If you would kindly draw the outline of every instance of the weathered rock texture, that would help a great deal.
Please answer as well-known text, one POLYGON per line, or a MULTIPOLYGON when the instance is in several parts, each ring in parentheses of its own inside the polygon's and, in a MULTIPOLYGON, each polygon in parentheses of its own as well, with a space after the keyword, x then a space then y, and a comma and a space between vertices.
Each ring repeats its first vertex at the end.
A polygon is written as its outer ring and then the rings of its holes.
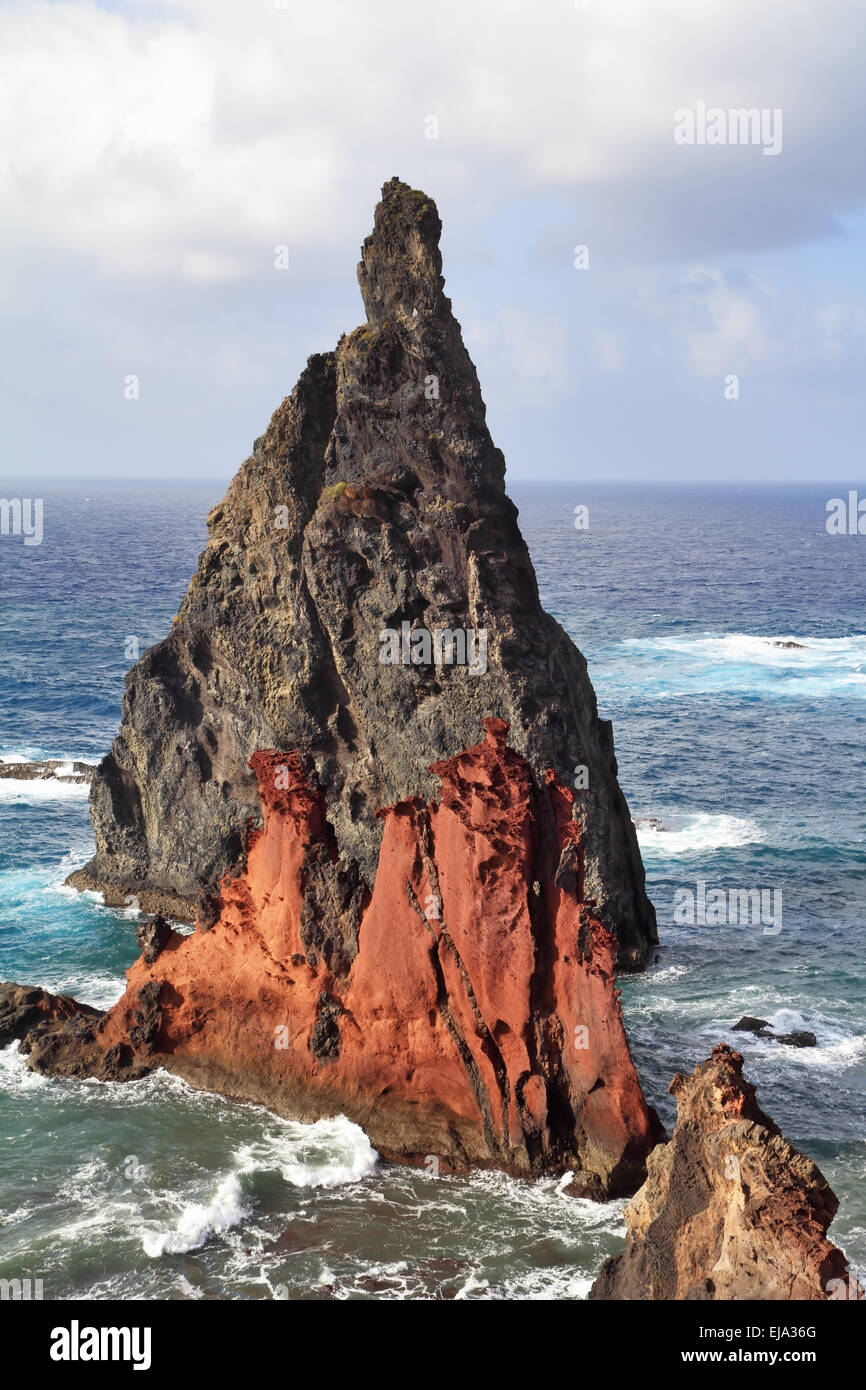
POLYGON ((358 1122, 382 1155, 415 1163, 434 1155, 449 1169, 494 1165, 522 1175, 575 1171, 572 1191, 596 1197, 634 1191, 661 1128, 644 1101, 627 1047, 613 975, 615 940, 596 914, 586 880, 584 814, 573 820, 574 795, 551 771, 539 786, 526 760, 506 746, 506 724, 488 718, 485 741, 430 769, 442 790, 433 805, 416 796, 380 811, 384 831, 373 893, 338 854, 324 794, 308 784, 298 755, 259 750, 253 757, 265 826, 250 833, 245 872, 227 877, 193 936, 183 936, 159 921, 141 930, 142 956, 129 973, 127 992, 99 1026, 100 1045, 138 1070, 163 1065, 193 1083, 306 1120, 340 1112, 358 1122))
POLYGON ((588 1297, 598 1300, 815 1300, 864 1295, 855 1279, 848 1279, 845 1255, 825 1235, 839 1203, 816 1164, 796 1151, 755 1103, 755 1088, 742 1078, 742 1056, 721 1043, 690 1077, 677 1073, 670 1087, 678 1102, 678 1118, 672 1140, 655 1148, 649 1159, 647 1181, 626 1207, 628 1234, 625 1252, 606 1262, 588 1297))
POLYGON ((44 1074, 80 1078, 95 1077, 102 1080, 134 1080, 149 1070, 134 1058, 130 1046, 108 1047, 98 1038, 105 1014, 68 996, 53 994, 37 987, 23 986, 11 983, 0 983, 0 1048, 17 1041, 32 1070, 44 1074))
POLYGON ((147 651, 128 676, 120 731, 94 780, 90 801, 97 855, 71 882, 104 889, 111 903, 135 893, 144 907, 192 916, 199 896, 242 862, 244 824, 260 811, 249 759, 261 747, 298 750, 308 779, 326 798, 328 819, 348 877, 373 887, 381 835, 378 807, 435 791, 428 766, 469 746, 484 715, 503 717, 537 780, 550 767, 569 785, 578 764, 588 767, 588 790, 579 794, 585 823, 585 881, 597 915, 619 938, 621 965, 639 968, 657 936, 634 831, 618 782, 610 724, 600 719, 583 657, 556 622, 542 611, 530 559, 504 488, 504 460, 488 434, 479 383, 442 285, 438 210, 429 198, 394 179, 386 184, 358 270, 368 323, 340 340, 335 352, 314 356, 208 521, 210 538, 168 638, 147 651), (488 669, 482 675, 454 665, 382 665, 379 634, 406 621, 414 628, 468 628, 487 633, 488 669))

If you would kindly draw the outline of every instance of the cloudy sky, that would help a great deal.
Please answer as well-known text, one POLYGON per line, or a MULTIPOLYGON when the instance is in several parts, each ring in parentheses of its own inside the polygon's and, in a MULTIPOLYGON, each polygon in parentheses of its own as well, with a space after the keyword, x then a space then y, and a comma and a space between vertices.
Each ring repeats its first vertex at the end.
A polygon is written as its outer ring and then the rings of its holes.
POLYGON ((431 194, 440 207, 447 288, 479 371, 493 435, 505 451, 511 478, 665 482, 863 480, 866 344, 866 82, 866 5, 856 0, 460 0, 112 0, 29 0, 0 5, 3 399, 4 472, 19 477, 229 478, 312 352, 329 348, 364 318, 354 270, 382 183, 394 173, 431 194), (699 107, 780 111, 781 151, 767 155, 760 144, 677 144, 675 113, 699 107), (289 270, 275 268, 275 246, 289 247, 289 270), (575 246, 588 247, 588 267, 575 268, 575 246), (128 377, 138 377, 139 399, 124 398, 128 377), (738 399, 725 397, 729 377, 738 377, 738 399))

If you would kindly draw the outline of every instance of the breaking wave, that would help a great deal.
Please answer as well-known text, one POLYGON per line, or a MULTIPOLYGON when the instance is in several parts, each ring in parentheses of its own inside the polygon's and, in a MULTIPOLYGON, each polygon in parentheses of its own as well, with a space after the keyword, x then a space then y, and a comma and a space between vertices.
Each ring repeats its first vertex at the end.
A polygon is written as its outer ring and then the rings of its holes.
POLYGON ((89 796, 90 785, 87 781, 73 782, 60 781, 55 775, 50 777, 29 779, 0 777, 0 801, 13 802, 37 802, 85 799, 89 796))
POLYGON ((644 858, 663 858, 702 854, 709 850, 737 847, 762 841, 766 835, 753 819, 726 814, 698 812, 689 815, 676 814, 647 818, 636 818, 635 825, 639 845, 644 858))
POLYGON ((229 1174, 218 1183, 215 1193, 209 1202, 193 1202, 184 1208, 173 1230, 145 1234, 142 1242, 145 1253, 152 1258, 174 1253, 185 1253, 203 1246, 211 1237, 223 1234, 242 1221, 248 1212, 248 1206, 244 1199, 239 1178, 234 1174, 229 1174))
POLYGON ((787 635, 764 636, 736 633, 699 634, 627 639, 601 654, 599 665, 604 667, 603 680, 631 694, 657 698, 703 694, 736 693, 765 697, 809 699, 838 696, 866 699, 866 635, 838 638, 810 638, 787 635))

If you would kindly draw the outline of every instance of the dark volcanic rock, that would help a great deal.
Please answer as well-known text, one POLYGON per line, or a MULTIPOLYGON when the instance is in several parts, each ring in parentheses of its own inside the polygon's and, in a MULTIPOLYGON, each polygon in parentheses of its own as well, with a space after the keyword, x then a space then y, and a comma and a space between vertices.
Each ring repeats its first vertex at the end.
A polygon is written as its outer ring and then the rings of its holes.
POLYGON ((767 1021, 751 1016, 743 1016, 733 1027, 733 1031, 748 1031, 761 1038, 796 1047, 808 1047, 817 1045, 817 1038, 813 1031, 802 1030, 780 1035, 773 1032, 772 1027, 767 1021))
POLYGON ((776 1042, 796 1047, 813 1047, 817 1045, 817 1038, 814 1032, 807 1030, 801 1030, 782 1035, 768 1035, 775 1037, 776 1042))
POLYGON ((768 1021, 752 1016, 743 1016, 737 1023, 733 1025, 733 1031, 748 1031, 760 1036, 766 1028, 770 1027, 768 1021))
POLYGON ((137 943, 143 954, 144 959, 149 965, 154 962, 173 936, 173 930, 161 915, 157 914, 138 923, 136 930, 137 943))
POLYGON ((76 1017, 96 1020, 101 1017, 100 1011, 80 1003, 68 996, 56 996, 38 987, 24 986, 10 982, 0 984, 0 1048, 16 1040, 20 1041, 29 1033, 40 1028, 52 1026, 76 1017))
POLYGON ((742 1077, 742 1057, 722 1043, 690 1076, 676 1075, 669 1089, 677 1097, 678 1117, 672 1140, 655 1148, 647 1161, 647 1181, 625 1208, 628 1236, 624 1253, 606 1261, 588 1297, 594 1300, 819 1300, 844 1297, 863 1298, 863 1289, 847 1273, 847 1260, 825 1236, 839 1203, 817 1166, 793 1148, 755 1102, 755 1088, 742 1077))
POLYGON ((105 1014, 64 995, 54 995, 42 989, 10 983, 0 983, 0 1047, 17 1040, 30 1068, 38 1073, 77 1078, 95 1077, 102 1080, 135 1080, 146 1074, 147 1068, 134 1060, 131 1049, 124 1044, 106 1050, 100 1043, 99 1035, 105 1014))
POLYGON ((376 808, 435 791, 428 765, 470 746, 485 715, 508 721, 513 743, 539 777, 550 766, 570 785, 577 765, 588 767, 588 790, 579 793, 586 816, 586 890, 598 914, 618 935, 623 965, 642 966, 657 932, 633 828, 617 779, 610 722, 600 720, 584 659, 557 623, 540 608, 534 572, 504 485, 504 459, 489 436, 478 380, 443 288, 437 208, 429 198, 394 179, 385 186, 358 272, 368 323, 340 340, 335 352, 313 356, 208 521, 210 538, 169 636, 145 653, 127 678, 120 731, 93 781, 91 800, 97 855, 71 882, 122 896, 135 892, 144 908, 191 915, 202 892, 211 892, 226 870, 243 866, 245 823, 260 813, 249 758, 260 747, 299 750, 307 773, 324 793, 346 878, 334 888, 342 917, 328 944, 347 964, 355 949, 352 924, 374 880, 381 836, 376 808), (380 632, 410 626, 487 633, 487 671, 475 674, 464 665, 380 663, 380 632))
POLYGON ((60 760, 47 760, 39 762, 15 763, 0 763, 0 778, 19 780, 54 780, 67 784, 76 784, 91 783, 95 768, 90 764, 75 761, 71 762, 60 760))
POLYGON ((162 989, 162 981, 150 980, 137 991, 138 1006, 133 1015, 135 1021, 128 1034, 130 1045, 148 1055, 153 1052, 162 1022, 162 1013, 160 1007, 160 997, 162 989))

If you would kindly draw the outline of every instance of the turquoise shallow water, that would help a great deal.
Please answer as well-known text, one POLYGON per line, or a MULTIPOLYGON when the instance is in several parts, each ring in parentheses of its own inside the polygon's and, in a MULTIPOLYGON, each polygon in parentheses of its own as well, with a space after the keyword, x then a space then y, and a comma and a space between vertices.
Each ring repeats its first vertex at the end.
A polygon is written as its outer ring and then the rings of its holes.
MULTIPOLYGON (((675 1070, 691 1068, 719 1039, 738 1043, 764 1108, 825 1171, 842 1202, 832 1233, 859 1270, 866 1270, 866 951, 866 890, 864 538, 826 536, 822 492, 615 495, 514 489, 545 602, 585 651, 603 715, 613 718, 621 779, 638 826, 663 944, 652 970, 622 982, 626 1023, 644 1088, 668 1125, 674 1117, 667 1086, 675 1070), (674 896, 701 881, 710 888, 771 890, 781 894, 781 926, 676 923, 674 896), (744 1012, 817 1033, 816 1049, 785 1050, 730 1029, 744 1012), (590 504, 590 531, 574 531, 575 503, 590 504)), ((0 1053, 0 1277, 39 1276, 51 1297, 580 1297, 622 1233, 619 1203, 601 1208, 563 1198, 554 1183, 520 1184, 497 1175, 439 1179, 379 1164, 361 1131, 343 1121, 307 1128, 197 1093, 161 1075, 133 1087, 48 1081, 28 1074, 13 1048, 0 1053)), ((203 519, 221 488, 53 490, 45 484, 45 543, 36 549, 0 543, 0 756, 100 758, 116 730, 129 636, 145 647, 167 631, 204 539, 203 519)), ((0 975, 68 991, 103 1006, 114 1000, 135 953, 133 918, 62 888, 62 879, 91 852, 86 799, 76 790, 0 782, 0 975)))

